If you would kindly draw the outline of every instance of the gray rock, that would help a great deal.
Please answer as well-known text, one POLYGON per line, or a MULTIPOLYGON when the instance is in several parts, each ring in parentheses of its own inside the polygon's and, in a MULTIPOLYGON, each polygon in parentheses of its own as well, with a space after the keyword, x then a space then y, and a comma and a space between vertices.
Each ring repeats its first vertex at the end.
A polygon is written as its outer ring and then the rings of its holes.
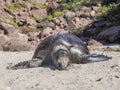
POLYGON ((94 23, 95 27, 103 27, 107 25, 108 21, 101 21, 94 23))
POLYGON ((86 29, 84 32, 85 35, 88 36, 92 36, 96 35, 97 31, 96 28, 89 28, 91 29, 86 29))
POLYGON ((101 40, 106 40, 112 42, 116 41, 116 40, 120 39, 120 26, 114 26, 109 28, 105 30, 104 30, 100 33, 98 34, 97 38, 101 40))
POLYGON ((101 18, 96 18, 94 21, 94 23, 105 21, 105 18, 99 17, 101 18))
POLYGON ((117 4, 118 2, 119 4, 120 0, 117 0, 117 4))

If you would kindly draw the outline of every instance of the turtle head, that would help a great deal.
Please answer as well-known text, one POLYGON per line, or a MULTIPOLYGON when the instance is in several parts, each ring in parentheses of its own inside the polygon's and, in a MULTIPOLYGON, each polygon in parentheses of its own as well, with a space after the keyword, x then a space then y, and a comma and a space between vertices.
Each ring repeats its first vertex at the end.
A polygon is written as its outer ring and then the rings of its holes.
POLYGON ((60 49, 54 53, 53 57, 53 61, 56 67, 60 70, 66 70, 70 63, 70 52, 68 50, 60 49))

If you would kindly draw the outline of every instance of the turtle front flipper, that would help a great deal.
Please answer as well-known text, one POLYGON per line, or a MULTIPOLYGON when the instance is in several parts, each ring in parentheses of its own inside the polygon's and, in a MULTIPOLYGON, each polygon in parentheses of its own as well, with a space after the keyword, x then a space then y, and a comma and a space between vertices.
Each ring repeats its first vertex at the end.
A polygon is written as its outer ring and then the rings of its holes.
POLYGON ((8 69, 13 69, 11 70, 22 69, 29 68, 40 67, 43 61, 44 60, 41 60, 36 58, 29 61, 26 61, 20 62, 17 64, 12 66, 10 65, 6 68, 8 69))
POLYGON ((80 61, 80 63, 86 63, 95 62, 106 61, 113 58, 111 57, 110 57, 100 54, 93 54, 89 55, 83 55, 80 61))

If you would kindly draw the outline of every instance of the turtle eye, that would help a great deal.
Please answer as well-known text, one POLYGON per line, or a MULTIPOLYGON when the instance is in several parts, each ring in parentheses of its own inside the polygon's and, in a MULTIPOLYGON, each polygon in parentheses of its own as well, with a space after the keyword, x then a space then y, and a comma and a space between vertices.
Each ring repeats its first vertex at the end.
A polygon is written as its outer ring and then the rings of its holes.
POLYGON ((62 65, 61 63, 60 63, 58 63, 58 67, 60 67, 61 69, 62 65))
POLYGON ((61 54, 62 56, 65 55, 65 52, 60 52, 60 56, 61 54))

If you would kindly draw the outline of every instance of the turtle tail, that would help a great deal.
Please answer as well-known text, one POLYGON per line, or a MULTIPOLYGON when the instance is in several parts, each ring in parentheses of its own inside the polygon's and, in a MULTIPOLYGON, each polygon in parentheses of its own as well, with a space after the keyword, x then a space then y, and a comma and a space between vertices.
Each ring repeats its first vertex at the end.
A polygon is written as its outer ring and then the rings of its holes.
POLYGON ((10 65, 6 68, 9 69, 15 70, 18 69, 22 69, 29 68, 40 67, 42 62, 42 60, 36 59, 34 60, 33 58, 32 60, 20 62, 15 65, 8 64, 10 65))
POLYGON ((82 58, 81 63, 86 63, 95 62, 106 61, 110 59, 112 59, 112 57, 110 57, 100 54, 92 54, 88 55, 84 55, 82 58))

